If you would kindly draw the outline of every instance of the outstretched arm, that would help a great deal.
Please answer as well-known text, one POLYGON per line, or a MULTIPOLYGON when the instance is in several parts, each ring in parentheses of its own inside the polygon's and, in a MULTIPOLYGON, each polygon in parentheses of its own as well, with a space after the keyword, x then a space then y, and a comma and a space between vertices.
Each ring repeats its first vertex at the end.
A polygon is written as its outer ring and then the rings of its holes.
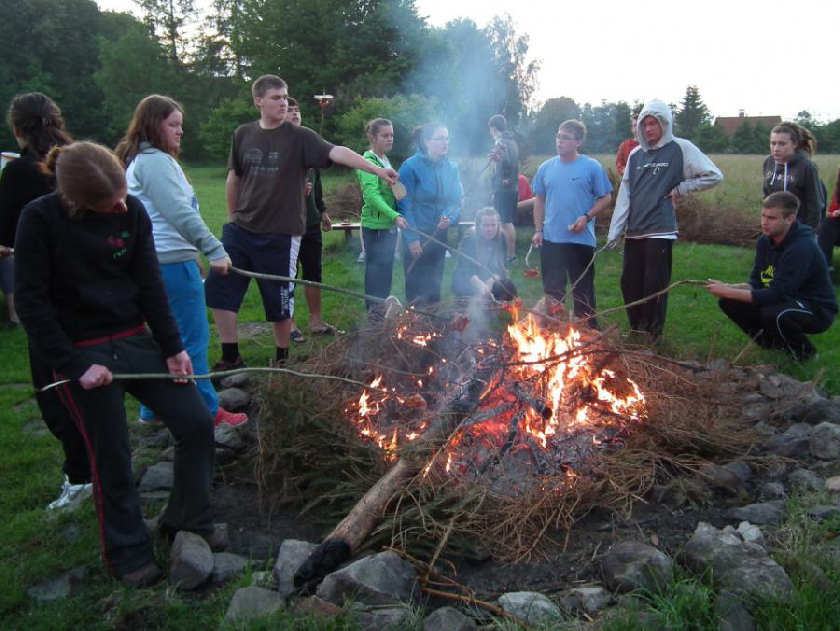
POLYGON ((393 169, 389 168, 379 167, 366 160, 360 155, 347 147, 341 146, 334 146, 329 153, 329 159, 333 162, 352 168, 358 169, 373 174, 386 181, 390 184, 394 184, 399 178, 399 174, 393 169))

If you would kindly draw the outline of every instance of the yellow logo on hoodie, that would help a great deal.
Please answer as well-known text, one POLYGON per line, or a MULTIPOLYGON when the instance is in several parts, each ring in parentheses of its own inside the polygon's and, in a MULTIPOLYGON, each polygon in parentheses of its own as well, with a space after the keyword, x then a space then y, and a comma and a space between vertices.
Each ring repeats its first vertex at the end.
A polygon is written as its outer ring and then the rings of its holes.
POLYGON ((768 287, 774 277, 774 273, 775 269, 773 265, 769 264, 760 274, 760 280, 764 288, 768 287))

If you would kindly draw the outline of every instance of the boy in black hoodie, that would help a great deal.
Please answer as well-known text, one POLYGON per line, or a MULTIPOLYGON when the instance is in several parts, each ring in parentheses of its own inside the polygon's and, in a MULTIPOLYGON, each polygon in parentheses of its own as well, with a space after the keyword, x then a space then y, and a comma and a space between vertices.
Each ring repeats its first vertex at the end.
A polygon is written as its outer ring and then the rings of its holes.
POLYGON ((813 229, 796 220, 799 202, 796 196, 787 192, 775 192, 764 199, 761 218, 762 237, 757 242, 754 266, 748 283, 731 285, 710 279, 706 287, 716 297, 723 312, 762 347, 787 349, 796 361, 803 361, 811 358, 817 350, 805 335, 820 333, 828 329, 837 314, 838 307, 824 256, 815 243, 813 229))

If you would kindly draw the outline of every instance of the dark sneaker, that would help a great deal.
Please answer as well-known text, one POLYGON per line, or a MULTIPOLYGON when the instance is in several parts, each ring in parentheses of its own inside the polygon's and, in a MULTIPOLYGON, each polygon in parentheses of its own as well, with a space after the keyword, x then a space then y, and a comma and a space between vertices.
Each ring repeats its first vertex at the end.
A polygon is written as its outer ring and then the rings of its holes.
POLYGON ((153 561, 138 569, 123 575, 118 579, 126 586, 133 588, 147 587, 158 583, 163 577, 163 572, 153 561))
POLYGON ((241 356, 238 356, 234 361, 230 362, 225 361, 221 359, 215 363, 212 367, 212 372, 220 372, 232 370, 240 368, 245 368, 247 366, 241 356))
POLYGON ((298 330, 296 329, 291 331, 290 336, 290 340, 296 343, 302 343, 306 341, 305 336, 298 330))

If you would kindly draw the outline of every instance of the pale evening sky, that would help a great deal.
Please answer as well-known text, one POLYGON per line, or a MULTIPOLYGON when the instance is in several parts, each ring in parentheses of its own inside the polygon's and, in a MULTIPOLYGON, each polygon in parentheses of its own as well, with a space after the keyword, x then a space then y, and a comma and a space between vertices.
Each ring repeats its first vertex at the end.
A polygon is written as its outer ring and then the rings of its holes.
MULTIPOLYGON (((714 116, 735 116, 741 108, 749 115, 779 115, 788 119, 804 108, 820 120, 840 119, 840 90, 837 86, 840 12, 840 2, 758 0, 707 0, 703 2, 639 3, 617 0, 597 0, 586 2, 512 2, 508 0, 416 0, 417 11, 437 27, 458 16, 469 17, 483 27, 493 15, 512 14, 518 32, 530 36, 530 57, 541 60, 536 101, 567 95, 579 103, 624 100, 630 102, 656 97, 677 104, 689 85, 695 85, 714 116)), ((131 0, 97 0, 102 9, 132 11, 136 5, 131 0)))

